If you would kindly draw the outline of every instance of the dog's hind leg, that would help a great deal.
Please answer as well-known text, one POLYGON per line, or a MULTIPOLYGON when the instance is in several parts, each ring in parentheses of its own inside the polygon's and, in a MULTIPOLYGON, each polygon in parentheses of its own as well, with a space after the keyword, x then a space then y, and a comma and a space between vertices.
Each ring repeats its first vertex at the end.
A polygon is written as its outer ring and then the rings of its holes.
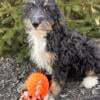
POLYGON ((86 73, 86 77, 84 78, 82 82, 82 86, 83 86, 88 89, 93 87, 97 85, 99 81, 98 82, 98 77, 94 71, 92 70, 88 70, 90 71, 86 71, 85 75, 86 73))

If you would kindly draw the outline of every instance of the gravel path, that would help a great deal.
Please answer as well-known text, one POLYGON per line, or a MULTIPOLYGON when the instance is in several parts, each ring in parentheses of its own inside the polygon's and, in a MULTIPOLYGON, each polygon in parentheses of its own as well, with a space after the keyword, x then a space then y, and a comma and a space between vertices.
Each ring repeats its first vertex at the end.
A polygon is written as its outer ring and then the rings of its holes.
MULTIPOLYGON (((16 64, 16 62, 13 58, 7 57, 9 58, 2 58, 4 57, 0 58, 0 100, 18 100, 19 96, 18 92, 17 91, 18 88, 23 82, 29 73, 30 74, 32 71, 30 70, 32 70, 31 66, 33 65, 29 64, 26 62, 23 64, 16 64)), ((85 88, 81 87, 80 88, 80 83, 78 82, 69 82, 71 83, 67 83, 67 88, 65 88, 65 89, 61 94, 56 100, 100 100, 100 84, 99 84, 95 87, 91 89, 87 90, 85 88)))
POLYGON ((19 95, 17 91, 18 87, 22 84, 23 80, 25 80, 25 79, 30 71, 31 69, 29 68, 31 68, 27 63, 21 64, 23 65, 19 64, 16 64, 16 62, 13 58, 9 58, 10 57, 6 58, 1 58, 0 61, 0 100, 18 100, 19 95))

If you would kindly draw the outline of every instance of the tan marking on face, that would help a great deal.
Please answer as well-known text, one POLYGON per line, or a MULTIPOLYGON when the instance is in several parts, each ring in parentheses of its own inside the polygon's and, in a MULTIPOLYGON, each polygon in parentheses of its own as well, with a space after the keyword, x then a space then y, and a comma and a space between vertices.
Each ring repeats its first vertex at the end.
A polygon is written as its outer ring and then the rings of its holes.
POLYGON ((39 25, 37 29, 40 30, 48 32, 47 33, 51 31, 52 29, 52 24, 48 22, 42 21, 40 25, 39 25))
POLYGON ((33 35, 38 39, 44 38, 47 34, 47 32, 42 30, 34 30, 33 35))

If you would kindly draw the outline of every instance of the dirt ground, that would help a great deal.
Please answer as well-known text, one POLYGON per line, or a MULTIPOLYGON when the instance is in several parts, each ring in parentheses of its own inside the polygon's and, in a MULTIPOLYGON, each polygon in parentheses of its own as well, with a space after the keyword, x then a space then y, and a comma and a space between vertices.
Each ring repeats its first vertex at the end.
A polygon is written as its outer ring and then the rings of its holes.
MULTIPOLYGON (((33 67, 31 67, 32 65, 27 63, 26 61, 24 64, 17 64, 14 58, 9 57, 7 58, 2 58, 4 57, 0 58, 0 100, 18 100, 19 96, 18 92, 18 88, 24 81, 27 76, 33 71, 33 67)), ((71 83, 67 83, 67 88, 64 89, 60 95, 56 100, 100 100, 100 84, 99 84, 95 87, 91 89, 88 89, 88 90, 80 86, 80 82, 69 82, 71 83)))

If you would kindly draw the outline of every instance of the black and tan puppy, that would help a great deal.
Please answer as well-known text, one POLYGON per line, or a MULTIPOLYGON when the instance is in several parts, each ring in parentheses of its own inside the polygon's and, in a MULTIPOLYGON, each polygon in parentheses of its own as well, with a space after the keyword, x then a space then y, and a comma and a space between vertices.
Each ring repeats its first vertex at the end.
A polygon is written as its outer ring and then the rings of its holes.
POLYGON ((24 15, 24 19, 25 29, 28 34, 28 39, 30 50, 30 57, 32 61, 36 63, 39 68, 47 71, 52 77, 50 89, 50 93, 48 93, 48 96, 43 100, 54 100, 55 98, 65 86, 67 81, 69 81, 69 78, 67 77, 77 76, 77 78, 83 76, 85 76, 82 83, 84 87, 89 88, 91 88, 98 84, 98 78, 96 74, 98 71, 99 73, 100 63, 100 52, 96 44, 87 38, 82 36, 78 33, 76 32, 72 32, 68 31, 64 23, 63 17, 56 4, 54 0, 27 0, 25 6, 24 15))

